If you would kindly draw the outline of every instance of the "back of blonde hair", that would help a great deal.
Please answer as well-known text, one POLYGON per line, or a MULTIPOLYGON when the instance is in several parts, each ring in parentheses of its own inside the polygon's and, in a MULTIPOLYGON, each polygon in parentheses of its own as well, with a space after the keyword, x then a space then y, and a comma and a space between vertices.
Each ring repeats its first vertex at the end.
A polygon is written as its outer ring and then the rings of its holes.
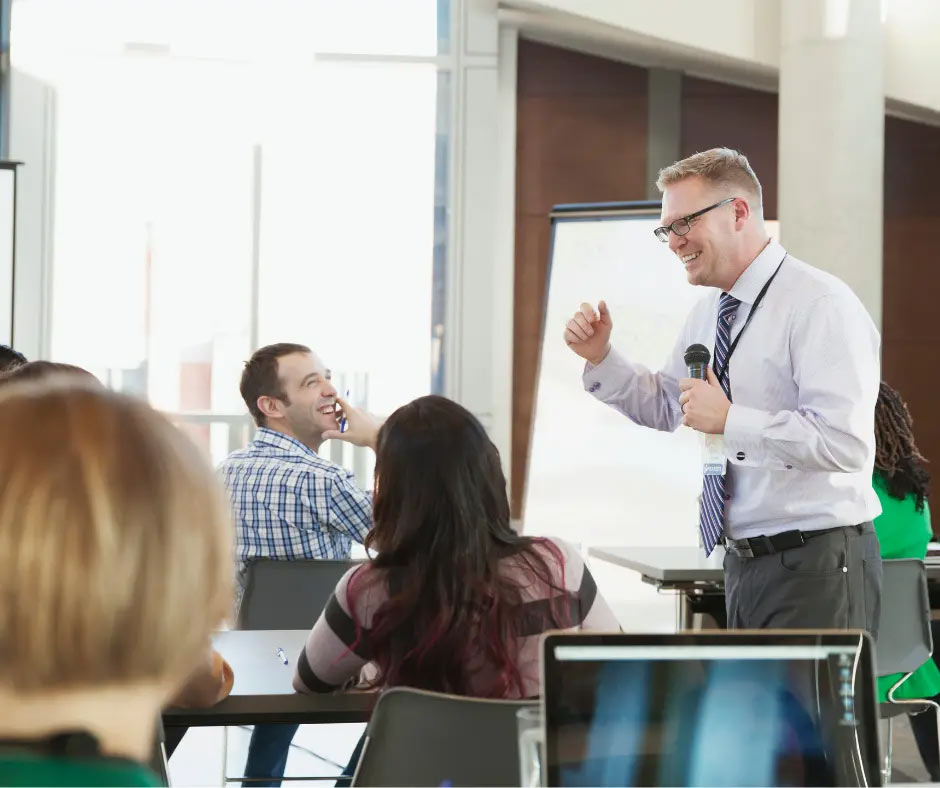
POLYGON ((0 574, 0 682, 26 692, 183 679, 204 654, 210 633, 229 614, 232 594, 232 531, 226 502, 214 473, 189 439, 143 402, 68 378, 34 383, 11 384, 0 393, 0 555, 5 563, 0 574))
POLYGON ((762 215, 762 189, 759 181, 744 154, 729 148, 716 148, 696 153, 660 170, 656 184, 661 193, 668 186, 690 177, 696 176, 717 188, 730 191, 727 196, 738 196, 747 198, 751 209, 762 215))

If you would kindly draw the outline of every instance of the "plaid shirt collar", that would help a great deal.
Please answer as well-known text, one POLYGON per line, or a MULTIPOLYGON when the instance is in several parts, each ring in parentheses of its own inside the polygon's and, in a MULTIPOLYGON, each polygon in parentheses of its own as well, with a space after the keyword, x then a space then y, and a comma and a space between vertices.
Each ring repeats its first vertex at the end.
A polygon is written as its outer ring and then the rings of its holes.
POLYGON ((274 447, 284 453, 307 458, 319 458, 318 453, 297 439, 273 429, 262 427, 257 430, 253 440, 254 444, 274 447))

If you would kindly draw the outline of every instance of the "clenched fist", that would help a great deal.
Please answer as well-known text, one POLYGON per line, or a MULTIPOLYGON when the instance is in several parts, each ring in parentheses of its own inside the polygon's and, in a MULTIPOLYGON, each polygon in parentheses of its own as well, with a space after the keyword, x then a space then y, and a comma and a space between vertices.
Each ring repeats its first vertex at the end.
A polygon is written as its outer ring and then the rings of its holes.
POLYGON ((598 365, 605 359, 610 349, 610 338, 612 327, 612 320, 605 301, 601 300, 598 304, 597 312, 589 303, 582 303, 580 308, 567 323, 564 332, 564 341, 578 355, 593 365, 598 365))

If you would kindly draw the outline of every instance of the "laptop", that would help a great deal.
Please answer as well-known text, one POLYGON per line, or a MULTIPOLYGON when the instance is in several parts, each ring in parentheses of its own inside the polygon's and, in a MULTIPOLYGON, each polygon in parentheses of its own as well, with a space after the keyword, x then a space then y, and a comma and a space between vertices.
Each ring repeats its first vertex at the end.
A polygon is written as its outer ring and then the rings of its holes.
POLYGON ((552 786, 730 786, 881 785, 872 640, 862 631, 793 631, 686 632, 679 634, 547 634, 543 639, 543 783, 552 786))

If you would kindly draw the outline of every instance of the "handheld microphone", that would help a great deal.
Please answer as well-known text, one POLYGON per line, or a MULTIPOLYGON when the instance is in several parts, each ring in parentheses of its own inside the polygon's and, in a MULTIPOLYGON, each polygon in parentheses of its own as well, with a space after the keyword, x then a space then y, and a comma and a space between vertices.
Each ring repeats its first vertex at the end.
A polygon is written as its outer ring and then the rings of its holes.
POLYGON ((684 360, 687 365, 689 377, 705 380, 707 379, 706 370, 710 360, 710 351, 704 345, 695 343, 689 346, 684 355, 684 360))

